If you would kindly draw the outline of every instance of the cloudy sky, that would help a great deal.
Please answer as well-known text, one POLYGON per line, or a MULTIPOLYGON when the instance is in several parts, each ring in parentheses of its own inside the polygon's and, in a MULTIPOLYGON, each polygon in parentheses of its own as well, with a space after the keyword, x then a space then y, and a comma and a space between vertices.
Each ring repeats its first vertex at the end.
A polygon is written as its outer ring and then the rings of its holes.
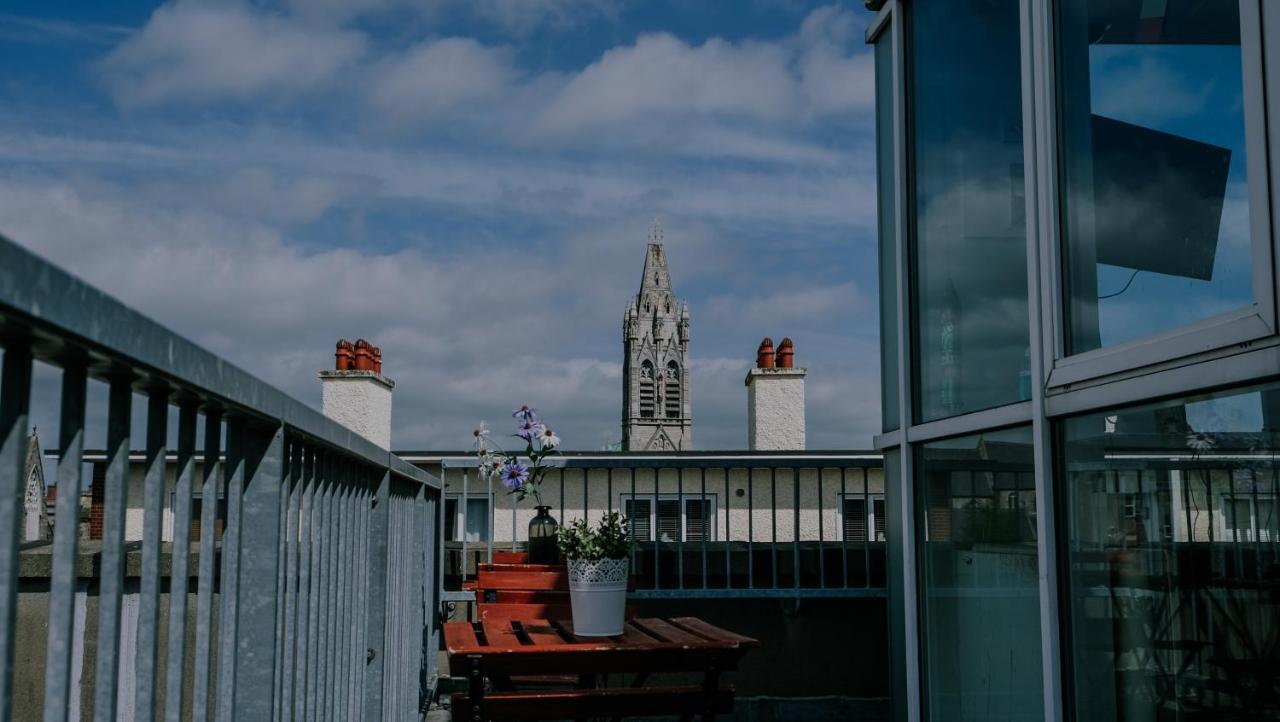
POLYGON ((694 439, 699 449, 738 449, 746 446, 744 376, 762 336, 795 338, 798 364, 807 366, 810 448, 866 448, 879 420, 871 57, 862 39, 869 14, 855 1, 830 6, 783 0, 629 2, 623 0, 284 0, 277 2, 78 3, 16 0, 0 18, 0 232, 312 405, 320 403, 316 371, 331 366, 334 340, 365 336, 381 346, 396 387, 394 446, 406 449, 462 448, 476 420, 500 421, 520 402, 538 406, 571 448, 594 449, 620 438, 622 312, 638 285, 648 225, 657 217, 664 229, 673 282, 691 306, 694 439))

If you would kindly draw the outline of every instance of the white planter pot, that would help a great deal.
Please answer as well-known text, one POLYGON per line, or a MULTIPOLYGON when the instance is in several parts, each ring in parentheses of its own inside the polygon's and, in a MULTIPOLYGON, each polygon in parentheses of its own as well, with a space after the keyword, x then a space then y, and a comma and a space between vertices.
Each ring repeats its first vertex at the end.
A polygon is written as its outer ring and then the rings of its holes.
POLYGON ((573 559, 568 560, 569 579, 574 633, 579 636, 618 636, 624 632, 626 595, 629 569, 629 558, 592 561, 573 559))

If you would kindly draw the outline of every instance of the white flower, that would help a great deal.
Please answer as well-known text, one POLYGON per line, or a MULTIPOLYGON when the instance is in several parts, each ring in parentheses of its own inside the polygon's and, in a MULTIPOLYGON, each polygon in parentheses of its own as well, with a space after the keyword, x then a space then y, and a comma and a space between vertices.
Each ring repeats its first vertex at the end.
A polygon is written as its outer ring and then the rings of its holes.
POLYGON ((490 435, 490 432, 485 422, 481 421, 473 431, 475 449, 479 452, 484 451, 490 435))
POLYGON ((544 426, 537 437, 539 441, 541 448, 545 449, 554 448, 560 444, 561 440, 551 428, 544 426))

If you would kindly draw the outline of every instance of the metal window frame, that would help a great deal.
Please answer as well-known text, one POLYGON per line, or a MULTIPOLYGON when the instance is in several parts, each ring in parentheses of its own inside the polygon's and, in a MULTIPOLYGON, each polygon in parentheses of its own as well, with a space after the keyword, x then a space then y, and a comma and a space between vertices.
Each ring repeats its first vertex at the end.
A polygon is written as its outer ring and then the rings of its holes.
MULTIPOLYGON (((700 543, 704 540, 689 540, 688 535, 688 502, 701 500, 711 504, 708 519, 710 534, 706 542, 718 542, 718 492, 708 492, 704 495, 700 493, 667 493, 637 492, 633 494, 629 492, 618 492, 618 509, 623 511, 628 500, 652 502, 663 501, 677 501, 680 505, 680 522, 681 538, 668 543, 676 543, 687 542, 700 543)), ((657 503, 650 504, 650 535, 646 540, 635 536, 636 541, 654 542, 657 532, 657 503)))
POLYGON ((865 494, 850 492, 838 496, 841 502, 836 508, 837 520, 837 526, 840 531, 841 536, 840 540, 858 543, 888 543, 888 526, 885 527, 885 536, 883 540, 876 539, 875 524, 876 519, 874 502, 879 501, 885 504, 885 522, 888 517, 886 494, 882 492, 869 492, 865 494), (864 512, 867 519, 866 533, 868 538, 860 540, 847 538, 844 531, 844 503, 849 500, 866 501, 871 502, 864 512))
POLYGON ((452 539, 444 540, 450 542, 487 543, 493 535, 493 511, 491 507, 488 492, 481 494, 465 494, 461 492, 450 492, 443 495, 442 506, 447 507, 449 501, 465 502, 469 503, 473 501, 483 502, 485 506, 484 517, 488 528, 486 538, 471 540, 465 540, 461 538, 465 533, 465 503, 459 503, 455 505, 454 518, 454 533, 452 539))
MULTIPOLYGON (((1056 79, 1056 3, 1051 0, 1028 0, 1042 15, 1027 36, 1035 63, 1031 80, 1041 115, 1038 129, 1044 132, 1035 145, 1036 181, 1054 205, 1044 208, 1051 223, 1042 223, 1037 230, 1041 263, 1038 286, 1043 307, 1054 312, 1044 320, 1051 331, 1053 364, 1046 384, 1053 390, 1064 390, 1082 382, 1118 374, 1137 375, 1148 365, 1175 360, 1183 364, 1196 363, 1198 355, 1266 338, 1278 333, 1274 259, 1280 255, 1280 241, 1274 222, 1275 189, 1269 172, 1280 157, 1268 139, 1280 136, 1274 113, 1268 124, 1267 97, 1280 97, 1265 91, 1263 77, 1275 84, 1274 74, 1280 70, 1277 58, 1263 59, 1262 0, 1240 0, 1242 74, 1245 111, 1246 158, 1249 169, 1248 188, 1255 302, 1196 322, 1110 346, 1070 355, 1066 354, 1066 308, 1062 278, 1065 241, 1059 211, 1061 204, 1060 173, 1060 138, 1056 110, 1061 100, 1056 79)), ((1275 36, 1276 28, 1268 27, 1267 36, 1275 36)))

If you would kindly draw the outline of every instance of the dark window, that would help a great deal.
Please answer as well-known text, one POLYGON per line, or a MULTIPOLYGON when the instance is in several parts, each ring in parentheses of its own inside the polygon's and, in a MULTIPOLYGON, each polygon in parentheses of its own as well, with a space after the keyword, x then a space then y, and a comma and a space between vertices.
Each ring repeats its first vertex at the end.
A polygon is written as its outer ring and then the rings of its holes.
POLYGON ((927 421, 1030 399, 1028 300, 1025 215, 1019 207, 1024 197, 1019 3, 988 0, 918 0, 910 4, 908 122, 911 174, 912 307, 916 349, 913 372, 917 421, 927 421))
POLYGON ((1254 298, 1245 108, 1253 102, 1244 91, 1240 6, 1235 0, 1136 2, 1132 0, 1065 0, 1057 3, 1063 209, 1063 257, 1068 353, 1080 353, 1171 330, 1251 304, 1254 298))

